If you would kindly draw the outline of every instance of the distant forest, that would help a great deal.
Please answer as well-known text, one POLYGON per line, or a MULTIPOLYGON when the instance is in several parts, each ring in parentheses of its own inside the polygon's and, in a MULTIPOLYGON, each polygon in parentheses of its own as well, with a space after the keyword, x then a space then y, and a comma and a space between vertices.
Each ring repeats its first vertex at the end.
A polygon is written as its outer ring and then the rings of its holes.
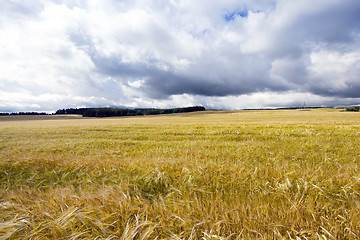
MULTIPOLYGON (((199 111, 205 111, 205 107, 201 106, 192 106, 194 107, 176 108, 165 109, 147 108, 130 109, 116 108, 75 108, 61 109, 57 110, 55 114, 78 114, 84 117, 99 117, 122 116, 126 116, 149 115, 166 114, 179 113, 199 111)), ((0 112, 0 116, 5 116, 28 115, 54 115, 43 112, 20 112, 6 113, 0 112)), ((360 112, 360 106, 351 106, 349 107, 336 107, 339 109, 344 109, 348 112, 360 112)), ((299 109, 294 107, 295 108, 278 108, 281 109, 299 109)), ((319 108, 317 107, 306 107, 309 108, 319 108)))
POLYGON ((55 114, 79 114, 85 117, 100 117, 123 116, 128 116, 149 115, 168 114, 177 113, 181 113, 199 111, 205 111, 205 107, 201 106, 192 106, 194 107, 176 108, 165 109, 147 108, 128 109, 116 108, 75 108, 63 109, 57 110, 55 114))
POLYGON ((347 107, 346 110, 347 111, 359 112, 360 110, 360 106, 356 106, 354 107, 347 107))

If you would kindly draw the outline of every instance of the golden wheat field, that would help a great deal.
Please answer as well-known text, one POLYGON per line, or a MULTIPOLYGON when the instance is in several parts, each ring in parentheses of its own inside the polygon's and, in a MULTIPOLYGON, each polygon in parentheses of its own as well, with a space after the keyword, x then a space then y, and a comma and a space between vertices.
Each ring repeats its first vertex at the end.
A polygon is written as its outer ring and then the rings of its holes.
POLYGON ((308 111, 290 110, 248 111, 211 111, 184 114, 117 118, 58 118, 27 119, 4 117, 0 118, 0 239, 360 239, 360 112, 342 112, 332 109, 313 109, 308 111))

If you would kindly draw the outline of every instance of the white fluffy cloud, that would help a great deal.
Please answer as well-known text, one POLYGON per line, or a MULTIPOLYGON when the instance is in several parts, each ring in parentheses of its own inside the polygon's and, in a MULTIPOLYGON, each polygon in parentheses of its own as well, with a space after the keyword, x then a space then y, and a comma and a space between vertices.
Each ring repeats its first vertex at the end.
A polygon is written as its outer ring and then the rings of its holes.
POLYGON ((152 107, 169 107, 201 104, 213 108, 234 108, 281 106, 292 106, 300 104, 307 98, 314 105, 358 104, 360 100, 360 10, 360 2, 356 0, 321 0, 317 1, 259 0, 194 1, 134 0, 96 0, 10 1, 0 0, 0 111, 51 111, 64 107, 109 106, 152 107))

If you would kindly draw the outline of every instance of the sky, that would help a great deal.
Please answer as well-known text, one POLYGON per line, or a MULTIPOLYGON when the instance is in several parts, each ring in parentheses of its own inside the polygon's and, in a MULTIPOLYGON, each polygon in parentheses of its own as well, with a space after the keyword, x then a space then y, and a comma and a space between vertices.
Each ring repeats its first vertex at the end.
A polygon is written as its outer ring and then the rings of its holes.
POLYGON ((37 111, 53 111, 64 108, 89 107, 145 107, 167 108, 199 105, 214 109, 234 109, 278 107, 315 106, 360 105, 360 0, 139 0, 0 0, 0 112, 37 111))

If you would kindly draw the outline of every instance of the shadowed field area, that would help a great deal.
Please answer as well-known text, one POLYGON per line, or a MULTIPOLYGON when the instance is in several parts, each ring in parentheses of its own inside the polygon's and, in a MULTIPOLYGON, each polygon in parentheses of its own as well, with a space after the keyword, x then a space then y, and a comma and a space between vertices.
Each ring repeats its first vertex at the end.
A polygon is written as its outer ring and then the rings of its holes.
POLYGON ((216 239, 360 239, 360 113, 325 109, 309 111, 288 110, 225 112, 217 111, 171 115, 97 119, 93 118, 55 119, 42 117, 43 121, 34 120, 0 121, 0 239, 216 239))

